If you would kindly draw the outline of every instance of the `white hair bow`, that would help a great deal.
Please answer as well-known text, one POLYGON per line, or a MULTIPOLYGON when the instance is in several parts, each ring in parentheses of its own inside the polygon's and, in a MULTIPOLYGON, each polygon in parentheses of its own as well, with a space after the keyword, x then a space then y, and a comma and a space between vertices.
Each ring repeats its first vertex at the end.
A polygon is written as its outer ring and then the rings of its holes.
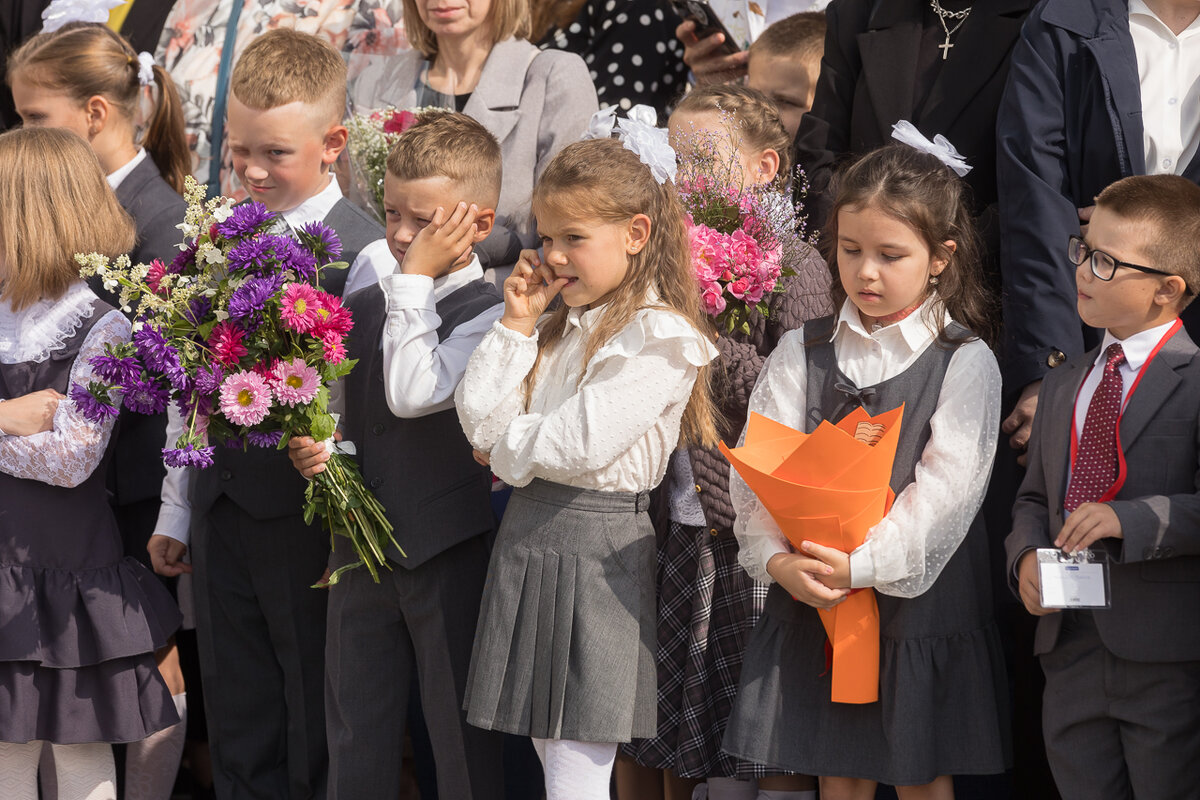
POLYGON ((154 75, 153 68, 155 64, 153 57, 148 51, 143 51, 138 54, 138 78, 140 86, 146 86, 151 85, 154 81, 154 75))
POLYGON ((611 107, 593 113, 582 139, 601 139, 611 137, 615 127, 619 139, 625 148, 637 155, 641 161, 649 167, 656 180, 661 184, 675 180, 677 167, 675 150, 669 144, 667 131, 657 127, 657 114, 652 107, 645 105, 636 105, 629 110, 627 118, 618 120, 616 107, 611 107))
POLYGON ((931 154, 952 170, 960 177, 965 177, 973 168, 966 163, 966 159, 956 149, 942 134, 936 134, 932 142, 927 138, 910 122, 906 120, 901 120, 893 125, 892 138, 923 152, 931 154))
POLYGON ((110 10, 123 4, 124 0, 54 0, 42 12, 43 27, 41 32, 53 32, 71 22, 106 23, 108 19, 110 10))

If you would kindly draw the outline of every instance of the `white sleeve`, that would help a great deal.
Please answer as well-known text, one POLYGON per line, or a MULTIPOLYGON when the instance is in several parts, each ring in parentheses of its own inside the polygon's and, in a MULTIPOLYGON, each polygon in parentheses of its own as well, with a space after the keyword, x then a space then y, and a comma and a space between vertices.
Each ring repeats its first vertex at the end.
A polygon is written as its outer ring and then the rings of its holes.
MULTIPOLYGON (((542 413, 527 412, 511 418, 489 451, 493 473, 512 486, 524 486, 536 477, 563 484, 609 466, 633 447, 670 409, 688 401, 699 367, 711 361, 716 352, 687 321, 671 312, 642 311, 634 321, 599 349, 589 362, 576 390, 559 405, 542 413)), ((665 443, 672 451, 677 442, 665 443)), ((548 373, 543 380, 556 379, 548 373)))
POLYGON ((915 469, 915 480, 899 494, 887 516, 867 533, 867 540, 850 555, 852 587, 870 586, 888 596, 915 597, 929 589, 963 540, 984 499, 995 454, 1000 422, 1000 374, 994 356, 984 343, 977 340, 960 346, 950 360, 931 422, 931 436, 915 469))
MULTIPOLYGON (((154 535, 164 535, 186 544, 189 542, 191 508, 188 493, 190 476, 187 468, 167 467, 161 490, 161 503, 155 528, 154 535)), ((175 448, 178 438, 183 434, 183 422, 175 403, 170 403, 167 409, 167 421, 165 443, 165 448, 175 448)))
MULTIPOLYGON (((78 384, 86 386, 97 377, 89 359, 105 354, 105 345, 130 341, 131 323, 118 311, 112 310, 96 323, 88 333, 71 367, 67 397, 60 402, 53 417, 53 429, 28 436, 7 436, 0 438, 0 471, 18 478, 34 480, 61 487, 75 487, 86 481, 102 461, 116 420, 115 415, 98 424, 90 421, 81 414, 69 396, 69 387, 78 384)), ((113 390, 109 397, 119 409, 121 401, 120 390, 113 390)))
MULTIPOLYGON (((788 332, 765 362, 749 402, 748 411, 802 431, 804 411, 806 407, 807 369, 802 328, 788 332)), ((778 525, 735 469, 730 470, 730 494, 735 512, 734 530, 739 546, 738 561, 749 575, 760 582, 774 582, 766 569, 767 562, 776 554, 793 552, 778 525)))
POLYGON ((525 411, 524 382, 537 357, 538 330, 531 336, 526 336, 505 326, 497 319, 470 357, 462 380, 454 395, 460 422, 467 438, 477 450, 489 453, 512 420, 525 411))
POLYGON ((345 285, 341 297, 348 298, 356 291, 376 284, 384 277, 391 274, 396 270, 397 264, 388 247, 386 239, 381 238, 370 243, 361 250, 353 263, 349 266, 345 285))
POLYGON ((383 339, 384 387, 389 409, 399 418, 414 418, 453 408, 455 390, 463 378, 469 359, 486 334, 501 317, 504 307, 500 302, 478 316, 456 327, 445 340, 440 341, 437 332, 442 320, 436 312, 432 279, 424 275, 390 274, 381 281, 386 303, 387 313, 383 339))

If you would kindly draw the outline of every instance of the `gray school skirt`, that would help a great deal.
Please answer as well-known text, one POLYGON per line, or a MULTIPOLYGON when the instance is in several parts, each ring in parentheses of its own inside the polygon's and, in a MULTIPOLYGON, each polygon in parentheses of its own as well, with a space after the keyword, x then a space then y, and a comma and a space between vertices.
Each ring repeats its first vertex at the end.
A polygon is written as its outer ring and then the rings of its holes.
POLYGON ((491 559, 482 601, 464 703, 469 723, 478 727, 541 738, 601 742, 623 742, 656 734, 655 600, 654 595, 655 535, 647 514, 648 493, 601 492, 537 480, 515 491, 507 506, 491 559))

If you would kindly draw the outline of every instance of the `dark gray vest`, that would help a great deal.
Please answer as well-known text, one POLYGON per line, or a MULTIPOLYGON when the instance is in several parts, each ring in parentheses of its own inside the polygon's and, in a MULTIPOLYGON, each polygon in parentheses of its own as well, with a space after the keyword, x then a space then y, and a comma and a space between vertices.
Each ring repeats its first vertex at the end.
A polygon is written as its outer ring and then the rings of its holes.
MULTIPOLYGON (((383 389, 383 357, 381 345, 387 309, 382 289, 375 285, 355 293, 348 301, 356 323, 348 339, 349 356, 360 360, 346 381, 346 437, 356 443, 363 479, 382 503, 394 528, 394 535, 407 557, 390 548, 387 557, 403 567, 414 568, 459 542, 493 530, 494 518, 490 503, 490 472, 475 462, 454 408, 413 419, 402 419, 391 414, 383 389)), ((483 279, 471 282, 436 303, 436 310, 442 321, 437 333, 443 342, 453 330, 503 301, 498 289, 483 279)))
MULTIPOLYGON (((306 482, 294 468, 285 452, 249 446, 244 450, 217 446, 212 467, 196 471, 191 500, 194 514, 206 512, 223 493, 254 519, 263 520, 301 514, 306 482)), ((341 258, 351 265, 363 248, 384 235, 383 229, 366 214, 342 198, 322 220, 339 235, 343 249, 341 258)), ((345 286, 348 270, 329 270, 322 274, 321 289, 340 296, 345 286)), ((360 324, 356 316, 355 329, 360 324)))

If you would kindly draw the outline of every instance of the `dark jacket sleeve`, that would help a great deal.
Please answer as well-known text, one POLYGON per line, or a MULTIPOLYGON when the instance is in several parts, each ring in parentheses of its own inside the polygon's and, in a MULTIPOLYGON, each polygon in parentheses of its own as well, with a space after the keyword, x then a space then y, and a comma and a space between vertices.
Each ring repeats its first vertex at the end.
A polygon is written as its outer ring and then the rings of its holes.
POLYGON ((1067 139, 1061 78, 1065 66, 1051 30, 1036 13, 1026 23, 1014 49, 1007 86, 1001 103, 998 126, 998 177, 1005 342, 1002 366, 1006 388, 1013 391, 1041 378, 1049 368, 1047 358, 1057 349, 1071 357, 1084 352, 1085 344, 1077 312, 1074 268, 1065 257, 1068 234, 1080 232, 1076 202, 1070 195, 1066 153, 1071 144, 1067 139))
POLYGON ((1012 516, 1012 530, 1005 540, 1007 582, 1013 594, 1020 598, 1016 570, 1021 556, 1030 549, 1051 546, 1050 531, 1050 500, 1047 496, 1046 473, 1047 468, 1058 468, 1044 463, 1044 445, 1047 426, 1063 420, 1049 420, 1050 414, 1043 408, 1043 413, 1036 414, 1033 421, 1028 451, 1027 468, 1019 489, 1012 516))

